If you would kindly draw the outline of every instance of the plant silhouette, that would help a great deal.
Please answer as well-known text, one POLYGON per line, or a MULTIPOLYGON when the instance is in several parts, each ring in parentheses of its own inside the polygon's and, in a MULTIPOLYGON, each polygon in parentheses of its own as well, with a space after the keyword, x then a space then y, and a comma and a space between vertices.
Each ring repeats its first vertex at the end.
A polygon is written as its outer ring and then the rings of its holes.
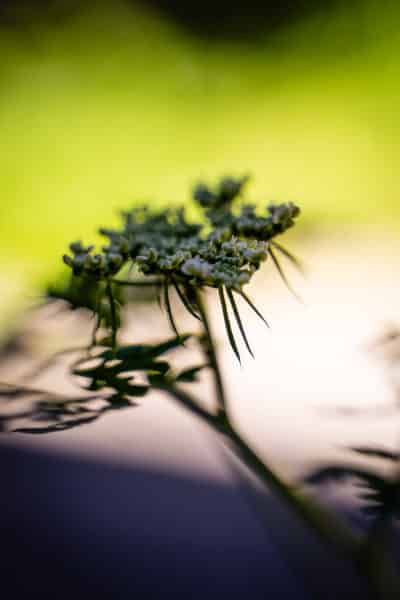
MULTIPOLYGON (((239 302, 245 302, 264 323, 268 324, 245 290, 256 272, 266 263, 275 268, 285 283, 290 287, 280 261, 280 256, 301 269, 300 261, 277 240, 294 224, 300 213, 299 208, 292 203, 270 205, 260 214, 255 205, 245 203, 243 199, 248 176, 239 178, 225 177, 214 186, 201 183, 194 188, 193 196, 204 216, 198 223, 188 219, 183 208, 154 211, 145 206, 122 213, 121 229, 102 228, 100 232, 109 242, 97 252, 92 245, 73 242, 63 260, 70 270, 68 282, 48 288, 48 300, 62 300, 71 310, 85 309, 93 314, 95 324, 91 338, 70 367, 72 375, 80 389, 75 396, 69 397, 23 386, 2 384, 0 394, 6 408, 0 420, 1 429, 36 434, 62 431, 91 423, 109 412, 135 406, 151 389, 163 393, 210 426, 237 457, 334 551, 347 556, 370 583, 375 598, 396 598, 400 592, 392 557, 380 533, 398 513, 398 483, 389 482, 368 471, 340 465, 323 467, 308 477, 308 482, 318 484, 328 479, 340 480, 352 474, 363 484, 363 498, 372 503, 385 527, 378 527, 379 534, 362 536, 336 514, 289 485, 255 453, 233 424, 206 303, 206 291, 213 291, 218 299, 228 341, 237 360, 241 360, 234 330, 235 325, 249 353, 254 354, 240 314, 239 302), (123 306, 133 301, 143 288, 151 289, 164 310, 173 333, 172 338, 153 344, 120 344, 119 336, 124 320, 123 306), (182 383, 194 383, 203 369, 210 370, 213 380, 215 404, 209 411, 182 383), (200 363, 181 370, 172 363, 171 353, 184 351, 185 343, 196 344, 202 356, 200 363), (196 332, 182 335, 172 307, 171 294, 175 295, 197 326, 196 332), (19 420, 32 421, 32 426, 14 427, 19 420), (14 409, 18 401, 23 405, 19 412, 14 409), (376 548, 378 538, 380 552, 378 561, 376 548)), ((371 448, 353 448, 354 452, 398 463, 398 455, 371 448)))

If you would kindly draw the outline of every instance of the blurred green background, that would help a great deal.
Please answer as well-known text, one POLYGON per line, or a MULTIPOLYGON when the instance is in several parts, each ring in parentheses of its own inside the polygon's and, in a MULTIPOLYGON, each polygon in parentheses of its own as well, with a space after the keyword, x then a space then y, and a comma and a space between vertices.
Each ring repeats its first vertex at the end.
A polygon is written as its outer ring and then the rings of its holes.
POLYGON ((396 229, 400 215, 398 192, 400 176, 398 168, 400 31, 397 1, 359 0, 333 3, 327 10, 308 11, 306 15, 252 36, 199 35, 150 5, 124 2, 84 2, 64 19, 49 20, 36 15, 17 24, 6 22, 0 26, 1 83, 0 104, 1 143, 0 202, 0 304, 3 320, 34 297, 40 281, 60 269, 60 257, 69 241, 78 238, 92 240, 97 226, 115 221, 117 210, 139 202, 175 203, 189 198, 191 185, 198 179, 228 174, 252 173, 254 181, 249 194, 260 202, 293 200, 303 207, 303 233, 319 229, 368 226, 396 229))

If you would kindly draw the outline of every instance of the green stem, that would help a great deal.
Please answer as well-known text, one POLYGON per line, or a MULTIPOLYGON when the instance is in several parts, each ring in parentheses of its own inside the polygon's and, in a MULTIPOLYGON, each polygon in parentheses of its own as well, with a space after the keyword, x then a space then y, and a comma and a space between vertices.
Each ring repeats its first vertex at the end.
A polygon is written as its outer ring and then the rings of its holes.
POLYGON ((276 473, 264 463, 254 451, 245 442, 238 432, 237 433, 228 422, 226 435, 235 452, 250 469, 254 473, 271 489, 279 495, 292 510, 296 514, 324 541, 328 542, 340 552, 346 551, 353 556, 360 543, 359 537, 340 519, 312 500, 296 493, 291 487, 284 483, 276 473))
POLYGON ((169 322, 173 331, 177 337, 180 337, 180 335, 175 322, 169 296, 169 282, 167 278, 164 281, 163 285, 164 297, 164 302, 169 322))
POLYGON ((219 414, 226 415, 226 396, 221 371, 219 365, 214 341, 209 320, 207 314, 206 307, 200 291, 196 290, 196 303, 204 328, 205 340, 202 344, 208 359, 213 375, 219 414))
POLYGON ((176 386, 164 385, 156 385, 157 389, 166 393, 170 396, 187 410, 191 412, 195 416, 200 418, 216 431, 222 433, 224 429, 218 416, 211 413, 202 407, 200 405, 190 394, 176 386))
POLYGON ((199 316, 198 316, 189 302, 186 298, 184 293, 182 291, 179 286, 179 283, 174 279, 172 279, 174 287, 182 303, 186 309, 192 316, 198 320, 201 320, 199 316))
POLYGON ((226 441, 233 451, 249 469, 253 473, 271 490, 275 492, 288 507, 307 525, 314 531, 323 542, 327 543, 339 553, 345 552, 352 557, 356 555, 360 546, 360 538, 338 517, 312 500, 299 495, 289 486, 282 481, 276 473, 265 464, 233 427, 225 414, 214 415, 201 407, 194 398, 176 386, 165 386, 158 388, 170 395, 173 399, 196 416, 199 417, 218 433, 224 436, 226 441))
POLYGON ((270 489, 275 492, 288 507, 307 525, 314 531, 323 542, 327 543, 339 553, 345 553, 352 558, 356 556, 360 547, 360 537, 338 517, 312 500, 299 495, 289 486, 271 469, 258 456, 235 429, 230 421, 227 411, 227 403, 222 378, 210 325, 203 299, 200 291, 195 290, 197 307, 204 327, 204 339, 203 346, 213 373, 218 405, 218 411, 215 415, 202 408, 196 400, 176 386, 166 386, 159 388, 167 393, 176 401, 193 414, 199 417, 218 433, 224 436, 225 440, 234 452, 249 469, 253 473, 270 489))
POLYGON ((108 298, 109 302, 110 309, 111 325, 111 344, 114 351, 116 347, 117 325, 117 317, 115 301, 113 294, 111 281, 107 279, 106 288, 106 294, 108 298))
POLYGON ((146 280, 142 281, 138 280, 128 280, 114 279, 109 280, 114 284, 122 286, 141 287, 158 286, 162 284, 162 280, 146 280))

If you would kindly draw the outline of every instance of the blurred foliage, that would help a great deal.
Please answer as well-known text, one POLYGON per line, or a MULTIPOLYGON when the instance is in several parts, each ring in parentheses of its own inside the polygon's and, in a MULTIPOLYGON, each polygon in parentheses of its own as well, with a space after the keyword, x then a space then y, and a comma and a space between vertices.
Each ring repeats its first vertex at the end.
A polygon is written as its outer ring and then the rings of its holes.
MULTIPOLYGON (((283 3, 279 0, 248 0, 245 5, 227 0, 204 0, 200 3, 181 0, 125 0, 134 7, 140 5, 152 6, 159 9, 165 17, 172 19, 188 28, 195 33, 202 36, 229 37, 253 39, 265 32, 273 31, 280 27, 309 15, 316 11, 327 11, 345 0, 287 0, 283 3)), ((59 21, 68 17, 90 2, 90 0, 3 0, 0 10, 0 22, 17 27, 36 20, 59 21)), ((363 2, 363 0, 352 0, 352 4, 363 2)))
MULTIPOLYGON (((2 410, 0 414, 0 432, 7 431, 20 421, 29 423, 29 427, 20 427, 13 430, 18 432, 36 434, 57 432, 91 423, 107 412, 137 406, 133 399, 145 396, 153 383, 180 381, 187 381, 187 370, 177 375, 173 374, 169 363, 164 360, 158 360, 160 356, 181 346, 189 336, 173 338, 155 345, 140 345, 120 346, 116 352, 106 349, 94 357, 87 353, 71 369, 72 374, 81 378, 85 383, 82 387, 89 395, 66 396, 65 394, 0 383, 0 399, 2 403, 2 410), (135 381, 139 371, 146 375, 146 382, 139 384, 135 381)), ((190 369, 194 377, 202 366, 190 369)), ((53 364, 47 361, 43 366, 44 370, 53 364)))
MULTIPOLYGON (((354 494, 358 500, 358 507, 366 518, 371 558, 377 559, 373 557, 376 547, 382 549, 382 545, 392 543, 397 534, 400 514, 400 454, 397 447, 388 446, 383 443, 351 446, 344 449, 343 457, 339 460, 319 465, 306 475, 305 483, 321 487, 333 485, 337 487, 348 484, 352 485, 354 494)), ((386 365, 386 373, 388 381, 395 393, 395 406, 384 406, 376 416, 386 417, 389 415, 399 422, 400 388, 398 377, 400 364, 399 345, 400 336, 398 326, 393 326, 384 331, 369 343, 368 351, 373 353, 376 359, 383 360, 386 365)), ((368 412, 360 408, 353 416, 359 417, 368 412)))

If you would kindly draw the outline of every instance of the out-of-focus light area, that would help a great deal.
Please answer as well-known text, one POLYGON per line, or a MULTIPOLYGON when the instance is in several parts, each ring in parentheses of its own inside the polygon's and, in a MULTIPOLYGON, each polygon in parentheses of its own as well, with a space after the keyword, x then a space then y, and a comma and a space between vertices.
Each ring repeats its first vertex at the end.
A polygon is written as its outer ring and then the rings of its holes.
MULTIPOLYGON (((395 1, 356 0, 349 2, 310 3, 309 9, 275 21, 271 18, 252 33, 250 1, 241 36, 239 19, 231 36, 218 23, 208 30, 197 14, 189 24, 164 2, 5 2, 2 9, 0 31, 1 74, 0 115, 1 133, 0 158, 1 322, 36 295, 39 283, 60 269, 60 257, 71 239, 92 240, 97 226, 115 221, 117 210, 138 202, 175 203, 189 198, 190 186, 199 178, 247 172, 254 176, 250 195, 261 203, 294 200, 303 208, 302 233, 371 225, 394 230, 400 217, 399 203, 398 136, 400 127, 398 78, 400 39, 398 24, 400 10, 395 1)), ((213 9, 205 2, 204 11, 213 9)))

